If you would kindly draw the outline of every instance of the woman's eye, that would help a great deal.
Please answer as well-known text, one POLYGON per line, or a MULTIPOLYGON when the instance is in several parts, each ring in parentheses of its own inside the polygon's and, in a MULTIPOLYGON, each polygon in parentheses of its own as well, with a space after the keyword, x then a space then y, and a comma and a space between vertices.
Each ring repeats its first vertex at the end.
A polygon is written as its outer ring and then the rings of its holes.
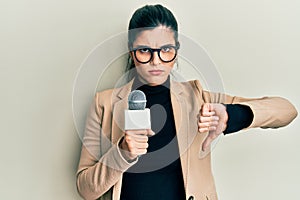
POLYGON ((148 53, 149 51, 149 49, 147 48, 142 48, 144 49, 140 49, 138 50, 142 53, 148 53))
POLYGON ((164 52, 169 52, 170 51, 170 47, 163 47, 161 50, 164 52))

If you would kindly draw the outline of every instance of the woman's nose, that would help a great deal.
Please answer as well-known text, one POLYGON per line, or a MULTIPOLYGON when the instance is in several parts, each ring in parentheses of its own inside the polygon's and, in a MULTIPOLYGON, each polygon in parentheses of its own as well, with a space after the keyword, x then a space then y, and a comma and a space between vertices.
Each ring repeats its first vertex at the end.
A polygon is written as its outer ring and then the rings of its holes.
POLYGON ((161 61, 158 55, 158 54, 157 50, 156 52, 153 52, 153 56, 151 61, 153 65, 158 65, 162 62, 161 61))

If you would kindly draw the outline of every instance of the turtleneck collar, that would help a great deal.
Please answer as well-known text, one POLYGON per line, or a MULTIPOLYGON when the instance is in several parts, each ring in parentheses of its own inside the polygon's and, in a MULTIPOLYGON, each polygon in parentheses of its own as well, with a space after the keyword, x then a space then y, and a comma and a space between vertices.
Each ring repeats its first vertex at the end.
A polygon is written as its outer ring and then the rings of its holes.
POLYGON ((154 86, 151 86, 141 82, 138 77, 139 76, 136 76, 133 83, 132 88, 132 90, 139 89, 137 90, 141 90, 149 94, 154 94, 164 92, 169 92, 170 88, 170 76, 168 76, 168 78, 163 84, 154 86))

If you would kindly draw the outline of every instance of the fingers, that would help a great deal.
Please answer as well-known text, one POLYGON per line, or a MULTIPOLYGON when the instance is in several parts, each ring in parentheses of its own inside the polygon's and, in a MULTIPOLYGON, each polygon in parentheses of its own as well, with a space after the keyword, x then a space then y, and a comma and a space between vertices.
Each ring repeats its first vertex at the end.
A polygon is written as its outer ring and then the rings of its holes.
POLYGON ((211 116, 207 117, 203 116, 200 116, 199 121, 203 123, 205 122, 218 121, 219 119, 219 117, 217 116, 211 116))
POLYGON ((201 115, 199 119, 198 126, 200 132, 202 133, 204 132, 216 130, 216 128, 218 124, 219 117, 214 115, 216 114, 214 110, 213 112, 213 105, 208 103, 205 103, 202 107, 201 111, 201 115))
POLYGON ((156 134, 150 129, 146 129, 144 130, 126 130, 125 133, 133 135, 139 135, 148 136, 152 136, 156 134))
POLYGON ((148 137, 154 135, 154 132, 150 129, 146 130, 126 130, 124 135, 124 139, 123 142, 125 142, 126 146, 124 149, 128 151, 130 155, 129 156, 132 160, 132 158, 136 158, 137 156, 142 155, 147 153, 147 149, 149 145, 148 142, 148 137))
POLYGON ((202 144, 202 150, 205 151, 211 144, 225 129, 227 125, 227 121, 228 117, 225 106, 221 104, 204 103, 202 107, 198 123, 199 132, 201 133, 208 132, 208 134, 202 144))
POLYGON ((214 103, 204 103, 201 109, 201 115, 199 118, 198 126, 199 130, 201 133, 209 131, 216 131, 219 133, 224 131, 226 127, 228 118, 225 105, 214 103))
POLYGON ((125 139, 127 143, 132 141, 133 142, 139 143, 143 143, 148 141, 148 137, 144 135, 138 135, 127 133, 125 133, 125 139))
POLYGON ((210 127, 200 128, 199 127, 199 132, 202 133, 210 131, 215 131, 217 129, 216 126, 208 126, 210 127))
POLYGON ((199 130, 201 133, 209 131, 213 131, 217 129, 217 127, 219 124, 219 117, 217 116, 212 116, 208 117, 200 116, 198 124, 199 130))
MULTIPOLYGON (((149 145, 148 144, 148 139, 147 135, 146 138, 138 138, 138 139, 132 136, 127 136, 129 135, 125 136, 125 140, 127 144, 128 148, 128 150, 131 154, 135 156, 142 155, 147 153, 147 149, 149 145)), ((144 137, 146 136, 141 136, 144 137)))

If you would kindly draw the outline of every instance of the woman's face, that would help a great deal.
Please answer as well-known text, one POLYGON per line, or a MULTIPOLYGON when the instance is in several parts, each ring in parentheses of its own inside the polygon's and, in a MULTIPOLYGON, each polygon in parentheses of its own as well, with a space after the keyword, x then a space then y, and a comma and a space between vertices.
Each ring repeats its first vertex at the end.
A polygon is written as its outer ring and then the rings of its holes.
MULTIPOLYGON (((141 81, 149 85, 154 86, 163 84, 167 79, 172 69, 176 59, 170 62, 164 62, 159 58, 157 50, 155 51, 151 60, 147 63, 143 64, 137 61, 135 57, 133 52, 131 52, 131 56, 133 60, 136 67, 137 72, 141 81)), ((137 37, 133 44, 133 49, 148 47, 154 49, 159 49, 166 46, 170 45, 175 46, 174 32, 171 29, 164 26, 159 26, 155 28, 150 30, 145 30, 140 33, 137 37)))

